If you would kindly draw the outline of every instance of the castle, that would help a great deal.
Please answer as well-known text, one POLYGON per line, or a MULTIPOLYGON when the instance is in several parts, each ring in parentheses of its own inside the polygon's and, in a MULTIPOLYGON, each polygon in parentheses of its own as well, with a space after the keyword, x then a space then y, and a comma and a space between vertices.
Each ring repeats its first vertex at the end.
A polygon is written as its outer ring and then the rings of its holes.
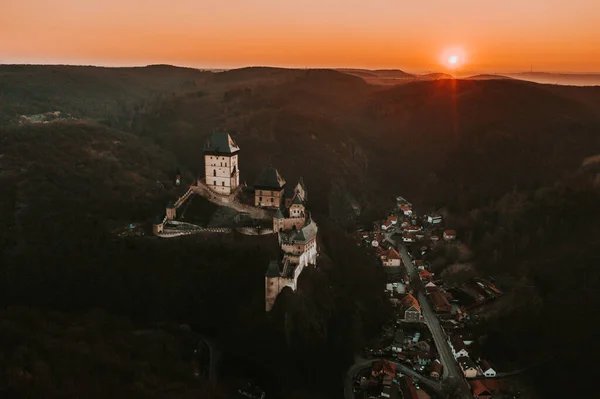
POLYGON ((265 292, 266 312, 271 310, 279 293, 287 286, 296 291, 299 276, 305 267, 316 264, 318 254, 317 243, 318 227, 306 209, 307 191, 302 177, 295 186, 288 185, 276 168, 269 166, 262 171, 254 185, 253 206, 241 203, 237 198, 240 190, 238 155, 240 148, 227 132, 213 132, 203 148, 205 171, 204 177, 198 178, 196 184, 191 186, 185 194, 167 205, 165 215, 157 219, 153 226, 154 234, 161 237, 178 236, 202 231, 217 230, 225 232, 231 229, 216 229, 196 228, 188 223, 177 223, 189 229, 184 232, 167 232, 164 228, 166 223, 176 224, 177 210, 192 194, 198 194, 219 205, 230 207, 246 214, 252 214, 253 218, 263 220, 267 215, 272 221, 272 233, 277 234, 281 252, 278 260, 270 261, 265 276, 265 292))
MULTIPOLYGON (((267 312, 271 310, 279 293, 287 286, 296 291, 299 277, 304 267, 315 263, 318 253, 316 240, 318 228, 305 207, 307 191, 302 177, 295 186, 289 186, 276 168, 269 166, 261 172, 254 184, 254 206, 274 211, 273 222, 273 232, 278 235, 278 239, 281 250, 281 259, 270 262, 265 275, 265 307, 267 312)), ((204 180, 207 187, 219 193, 230 195, 239 187, 239 172, 238 155, 240 148, 227 132, 213 132, 204 148, 205 166, 205 175, 204 180)))

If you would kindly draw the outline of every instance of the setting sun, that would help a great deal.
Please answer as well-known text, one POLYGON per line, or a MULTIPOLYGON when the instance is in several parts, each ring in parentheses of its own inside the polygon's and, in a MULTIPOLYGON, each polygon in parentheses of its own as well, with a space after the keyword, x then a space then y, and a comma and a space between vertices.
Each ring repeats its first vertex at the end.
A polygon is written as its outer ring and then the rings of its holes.
POLYGON ((466 54, 463 48, 459 47, 452 47, 444 50, 441 57, 441 63, 447 68, 451 69, 455 69, 463 66, 466 62, 466 54))

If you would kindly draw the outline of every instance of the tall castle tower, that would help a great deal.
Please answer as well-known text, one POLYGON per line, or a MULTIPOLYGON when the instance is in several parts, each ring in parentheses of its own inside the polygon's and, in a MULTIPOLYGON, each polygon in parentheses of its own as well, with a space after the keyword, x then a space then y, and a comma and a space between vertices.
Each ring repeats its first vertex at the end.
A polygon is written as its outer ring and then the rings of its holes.
POLYGON ((206 185, 215 191, 224 194, 231 194, 239 185, 239 177, 238 154, 240 149, 227 132, 213 132, 204 147, 205 169, 205 177, 206 185))

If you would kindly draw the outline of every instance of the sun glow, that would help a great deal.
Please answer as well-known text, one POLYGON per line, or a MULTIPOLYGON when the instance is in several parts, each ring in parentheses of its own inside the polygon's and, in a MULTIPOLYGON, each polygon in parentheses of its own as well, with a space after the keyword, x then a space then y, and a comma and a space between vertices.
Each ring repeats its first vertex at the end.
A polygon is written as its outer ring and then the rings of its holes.
POLYGON ((446 67, 450 69, 456 69, 466 64, 466 55, 465 51, 461 48, 457 47, 452 47, 454 48, 449 48, 444 51, 441 57, 441 63, 446 67))

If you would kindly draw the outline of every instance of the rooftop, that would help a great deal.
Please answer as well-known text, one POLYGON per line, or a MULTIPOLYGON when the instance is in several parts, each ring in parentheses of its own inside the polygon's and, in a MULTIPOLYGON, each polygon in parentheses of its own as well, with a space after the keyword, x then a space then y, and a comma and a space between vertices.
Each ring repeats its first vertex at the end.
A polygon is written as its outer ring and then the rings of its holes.
POLYGON ((228 133, 224 132, 213 131, 210 138, 207 141, 205 145, 203 150, 206 152, 212 152, 226 154, 233 154, 239 151, 240 149, 235 142, 228 133))
POLYGON ((309 215, 306 221, 305 226, 300 229, 282 233, 285 241, 292 243, 304 243, 309 241, 317 236, 318 228, 316 224, 312 220, 309 215))
POLYGON ((257 188, 274 189, 279 190, 283 188, 286 182, 281 176, 276 168, 269 166, 263 170, 257 179, 254 186, 257 188))
POLYGON ((280 277, 281 274, 279 266, 279 262, 275 260, 269 262, 268 268, 266 272, 265 277, 271 278, 276 277, 280 277))
POLYGON ((413 306, 420 312, 420 306, 417 299, 411 294, 407 294, 401 301, 401 304, 404 310, 406 310, 413 306))

